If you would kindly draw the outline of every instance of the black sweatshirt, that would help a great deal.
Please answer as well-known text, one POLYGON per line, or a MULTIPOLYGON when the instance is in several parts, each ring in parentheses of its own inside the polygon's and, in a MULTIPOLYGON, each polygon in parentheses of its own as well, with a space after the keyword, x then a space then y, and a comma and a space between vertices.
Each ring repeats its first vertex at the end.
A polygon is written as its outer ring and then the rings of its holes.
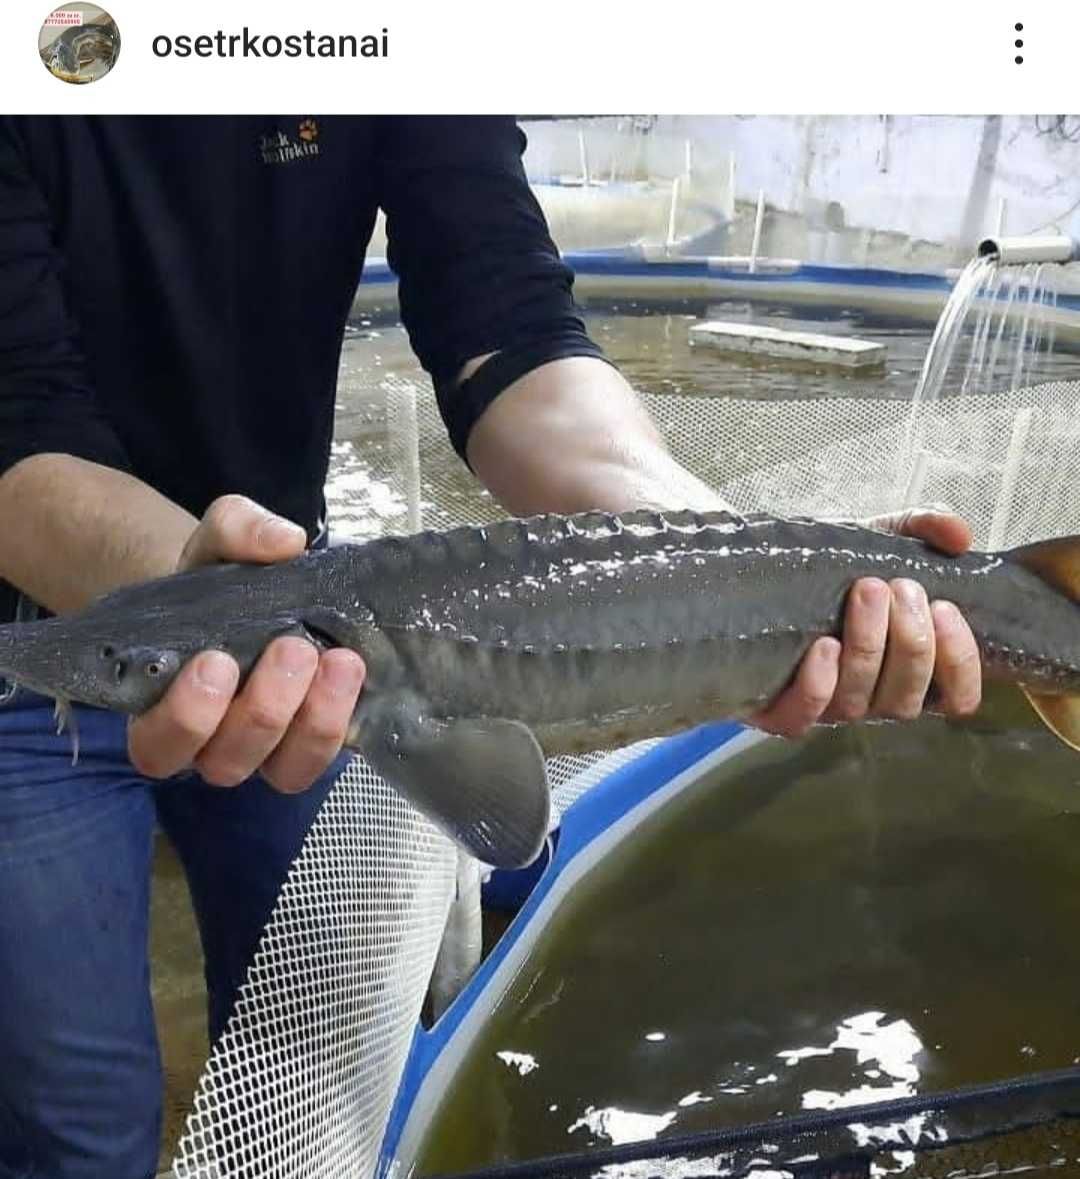
POLYGON ((397 273, 403 320, 420 361, 433 378, 444 418, 459 454, 478 415, 510 380, 549 358, 597 354, 572 303, 572 276, 560 259, 521 166, 525 137, 509 117, 258 117, 84 117, 0 119, 0 473, 30 453, 64 452, 131 472, 198 516, 220 493, 241 492, 317 533, 321 522, 341 340, 378 207, 386 210, 390 263, 397 273), (502 353, 459 391, 455 377, 466 359, 498 350, 502 353))

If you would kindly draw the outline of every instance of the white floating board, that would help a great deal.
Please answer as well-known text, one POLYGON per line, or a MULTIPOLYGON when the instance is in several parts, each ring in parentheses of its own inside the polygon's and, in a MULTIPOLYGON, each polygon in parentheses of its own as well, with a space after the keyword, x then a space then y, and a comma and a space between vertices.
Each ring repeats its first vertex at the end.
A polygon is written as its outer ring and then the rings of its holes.
POLYGON ((718 351, 768 357, 803 360, 814 364, 857 369, 879 367, 886 362, 886 346, 877 343, 848 337, 839 337, 731 322, 712 321, 691 326, 690 331, 691 344, 706 346, 718 351))

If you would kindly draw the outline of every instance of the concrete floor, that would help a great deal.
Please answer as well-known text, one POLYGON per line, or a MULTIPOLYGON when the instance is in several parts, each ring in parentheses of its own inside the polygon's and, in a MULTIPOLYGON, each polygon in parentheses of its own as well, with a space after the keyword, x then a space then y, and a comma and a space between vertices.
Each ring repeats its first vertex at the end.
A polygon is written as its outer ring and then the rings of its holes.
POLYGON ((167 1169, 191 1108, 191 1101, 208 1053, 202 954, 184 875, 177 856, 165 838, 159 835, 156 850, 151 908, 151 954, 152 988, 164 1066, 164 1125, 159 1169, 167 1169))

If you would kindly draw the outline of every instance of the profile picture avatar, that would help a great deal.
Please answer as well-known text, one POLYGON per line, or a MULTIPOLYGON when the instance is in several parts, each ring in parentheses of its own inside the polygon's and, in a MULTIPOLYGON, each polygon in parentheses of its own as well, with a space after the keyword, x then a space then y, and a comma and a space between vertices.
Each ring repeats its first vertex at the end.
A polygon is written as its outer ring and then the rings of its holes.
POLYGON ((45 66, 56 77, 71 84, 83 84, 98 80, 112 69, 120 51, 120 34, 115 22, 107 12, 96 5, 77 0, 54 10, 46 17, 39 34, 39 53, 45 66))

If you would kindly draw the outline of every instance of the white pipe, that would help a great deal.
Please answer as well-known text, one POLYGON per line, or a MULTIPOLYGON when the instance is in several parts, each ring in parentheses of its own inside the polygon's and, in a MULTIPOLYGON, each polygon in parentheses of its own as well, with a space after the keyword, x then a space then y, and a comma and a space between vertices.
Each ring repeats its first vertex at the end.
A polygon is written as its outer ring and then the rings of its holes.
POLYGON ((590 184, 588 161, 584 129, 580 128, 578 134, 580 163, 582 174, 582 183, 586 188, 590 184))
POLYGON ((925 483, 927 478, 929 462, 929 455, 927 451, 920 447, 914 455, 911 471, 907 485, 901 497, 901 503, 904 508, 909 508, 921 505, 925 483))
POLYGON ((1033 415, 1033 408, 1027 407, 1018 411, 1014 420, 1010 441, 1004 465, 1002 481, 995 507, 987 544, 989 551, 995 551, 1003 545, 1007 526, 1033 415))
POLYGON ((1047 235, 1043 236, 1024 236, 989 238, 981 242, 978 248, 978 255, 982 257, 995 257, 1003 266, 1038 262, 1055 263, 1066 263, 1080 260, 1080 242, 1063 235, 1047 235))
POLYGON ((411 382, 395 381, 388 388, 391 434, 399 444, 398 468, 401 473, 407 516, 407 528, 410 533, 419 532, 422 526, 421 495, 421 474, 419 448, 419 419, 416 388, 411 382))
POLYGON ((999 239, 1003 237, 1005 233, 1005 228, 1007 205, 1007 198, 1001 197, 999 201, 998 212, 995 233, 995 237, 999 239))
POLYGON ((672 191, 666 240, 666 244, 669 248, 675 244, 675 233, 677 217, 679 189, 679 178, 676 177, 672 183, 672 191))
POLYGON ((756 273, 757 265, 757 257, 759 252, 763 225, 765 202, 764 189, 759 189, 755 222, 749 265, 749 273, 756 273))
POLYGON ((419 532, 422 526, 420 457, 419 450, 419 419, 416 388, 413 384, 395 377, 391 377, 385 382, 387 423, 389 442, 394 452, 393 469, 398 472, 406 508, 406 528, 409 533, 419 532))
POLYGON ((726 215, 729 222, 733 222, 736 214, 736 154, 733 150, 729 152, 728 187, 726 209, 726 215))

